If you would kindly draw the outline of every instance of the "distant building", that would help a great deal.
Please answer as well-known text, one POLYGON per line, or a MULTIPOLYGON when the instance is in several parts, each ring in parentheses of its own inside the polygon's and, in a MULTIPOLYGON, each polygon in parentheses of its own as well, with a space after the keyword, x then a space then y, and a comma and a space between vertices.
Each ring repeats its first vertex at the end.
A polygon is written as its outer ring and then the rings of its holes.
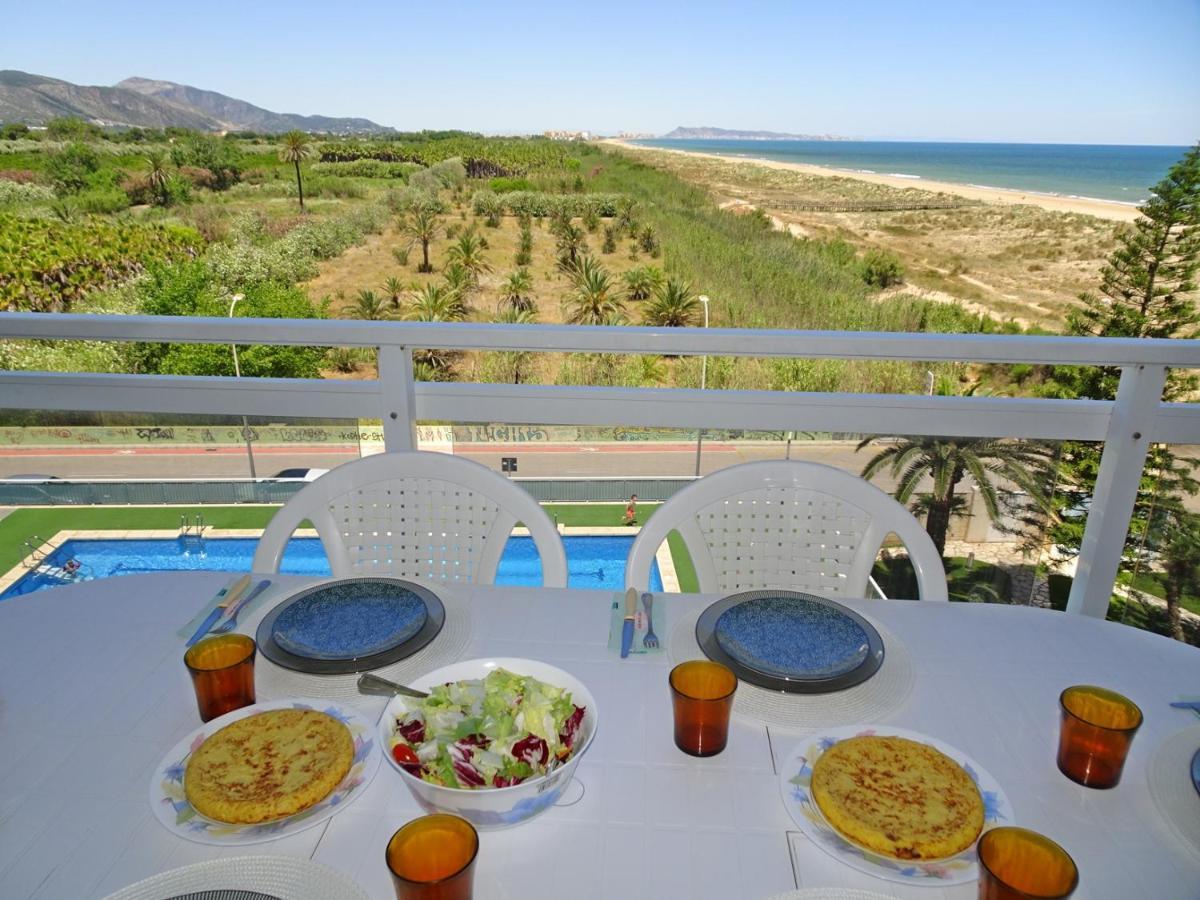
POLYGON ((570 141, 589 140, 591 136, 589 131, 548 130, 543 133, 543 136, 549 139, 556 140, 570 141))

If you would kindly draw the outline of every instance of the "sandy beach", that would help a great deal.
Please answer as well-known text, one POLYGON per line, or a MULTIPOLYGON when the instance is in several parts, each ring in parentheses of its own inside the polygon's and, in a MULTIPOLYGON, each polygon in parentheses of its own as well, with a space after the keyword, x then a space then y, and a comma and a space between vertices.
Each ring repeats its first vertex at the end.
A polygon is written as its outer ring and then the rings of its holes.
POLYGON ((785 162, 761 158, 733 156, 657 147, 653 148, 639 146, 625 141, 610 139, 601 142, 636 152, 673 153, 797 172, 818 177, 845 178, 883 185, 899 189, 915 189, 938 193, 950 194, 987 203, 1014 205, 1033 205, 1049 211, 1090 215, 1110 220, 1131 222, 1137 218, 1138 212, 1135 206, 1097 199, 1064 197, 1024 191, 984 187, 925 179, 853 172, 815 165, 785 162))

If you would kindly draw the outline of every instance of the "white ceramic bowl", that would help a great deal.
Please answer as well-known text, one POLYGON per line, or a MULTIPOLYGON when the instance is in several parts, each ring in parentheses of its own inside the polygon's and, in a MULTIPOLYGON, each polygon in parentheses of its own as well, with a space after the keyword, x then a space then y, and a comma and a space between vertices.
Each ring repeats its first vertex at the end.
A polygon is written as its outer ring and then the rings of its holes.
POLYGON ((502 668, 517 674, 531 676, 548 684, 569 690, 575 704, 583 706, 585 711, 574 752, 568 762, 550 773, 510 787, 467 789, 445 787, 427 782, 407 772, 398 765, 390 751, 395 735, 395 720, 410 708, 404 697, 392 697, 379 723, 381 749, 391 765, 398 772, 422 807, 428 811, 449 812, 465 818, 478 828, 484 830, 504 828, 521 823, 546 810, 556 802, 568 785, 579 761, 590 745, 598 727, 598 713, 594 697, 578 679, 563 670, 539 661, 519 658, 489 658, 463 661, 440 668, 410 682, 409 686, 421 690, 456 681, 483 678, 493 669, 502 668))

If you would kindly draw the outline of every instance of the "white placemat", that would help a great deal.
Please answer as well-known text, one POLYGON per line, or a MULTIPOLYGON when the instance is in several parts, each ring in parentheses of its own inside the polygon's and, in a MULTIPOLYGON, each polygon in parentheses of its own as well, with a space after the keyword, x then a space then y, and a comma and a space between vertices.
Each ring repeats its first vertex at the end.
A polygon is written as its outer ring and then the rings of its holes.
POLYGON ((1162 818, 1165 828, 1196 855, 1200 857, 1200 795, 1192 784, 1189 772, 1191 759, 1200 747, 1200 726, 1193 726, 1170 737, 1159 746, 1146 770, 1151 796, 1162 818))
MULTIPOLYGON (((915 675, 909 651, 901 640, 874 620, 864 616, 879 633, 884 643, 885 651, 884 661, 878 672, 865 682, 845 690, 824 694, 786 694, 740 682, 734 700, 734 715, 753 721, 784 728, 805 729, 849 725, 878 720, 897 709, 907 700, 913 686, 915 675)), ((695 628, 703 608, 684 613, 674 627, 668 647, 669 654, 675 663, 706 658, 696 641, 695 628)))
POLYGON ((817 887, 776 894, 768 900, 894 900, 889 896, 870 891, 835 887, 817 887))
MULTIPOLYGON (((259 653, 255 665, 256 696, 259 702, 298 696, 337 700, 377 717, 389 701, 387 696, 361 694, 357 688, 357 674, 337 675, 317 675, 298 672, 276 665, 259 653)), ((421 584, 438 595, 445 609, 445 621, 441 630, 432 642, 412 656, 393 664, 373 671, 380 676, 402 684, 432 670, 459 660, 466 648, 472 632, 472 619, 469 606, 454 590, 445 585, 421 584)), ((288 598, 286 594, 256 612, 244 622, 239 622, 238 631, 254 636, 262 619, 279 603, 288 598)))
POLYGON ((258 892, 284 900, 369 900, 367 893, 348 877, 327 866, 307 860, 276 856, 241 856, 193 864, 152 876, 109 895, 105 900, 158 900, 203 891, 239 889, 258 892))

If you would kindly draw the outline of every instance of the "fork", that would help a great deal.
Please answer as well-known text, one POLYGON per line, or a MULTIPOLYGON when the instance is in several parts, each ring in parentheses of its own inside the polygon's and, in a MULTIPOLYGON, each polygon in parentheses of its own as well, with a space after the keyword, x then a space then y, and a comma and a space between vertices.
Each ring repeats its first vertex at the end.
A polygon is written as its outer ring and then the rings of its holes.
POLYGON ((659 648, 659 641, 654 633, 652 619, 652 610, 653 598, 651 593, 647 592, 642 594, 642 601, 646 611, 647 617, 647 632, 643 640, 643 646, 646 650, 659 648))
POLYGON ((236 626, 238 614, 265 589, 271 584, 270 579, 263 579, 246 595, 236 603, 227 617, 211 630, 210 634, 223 634, 231 632, 236 626))

